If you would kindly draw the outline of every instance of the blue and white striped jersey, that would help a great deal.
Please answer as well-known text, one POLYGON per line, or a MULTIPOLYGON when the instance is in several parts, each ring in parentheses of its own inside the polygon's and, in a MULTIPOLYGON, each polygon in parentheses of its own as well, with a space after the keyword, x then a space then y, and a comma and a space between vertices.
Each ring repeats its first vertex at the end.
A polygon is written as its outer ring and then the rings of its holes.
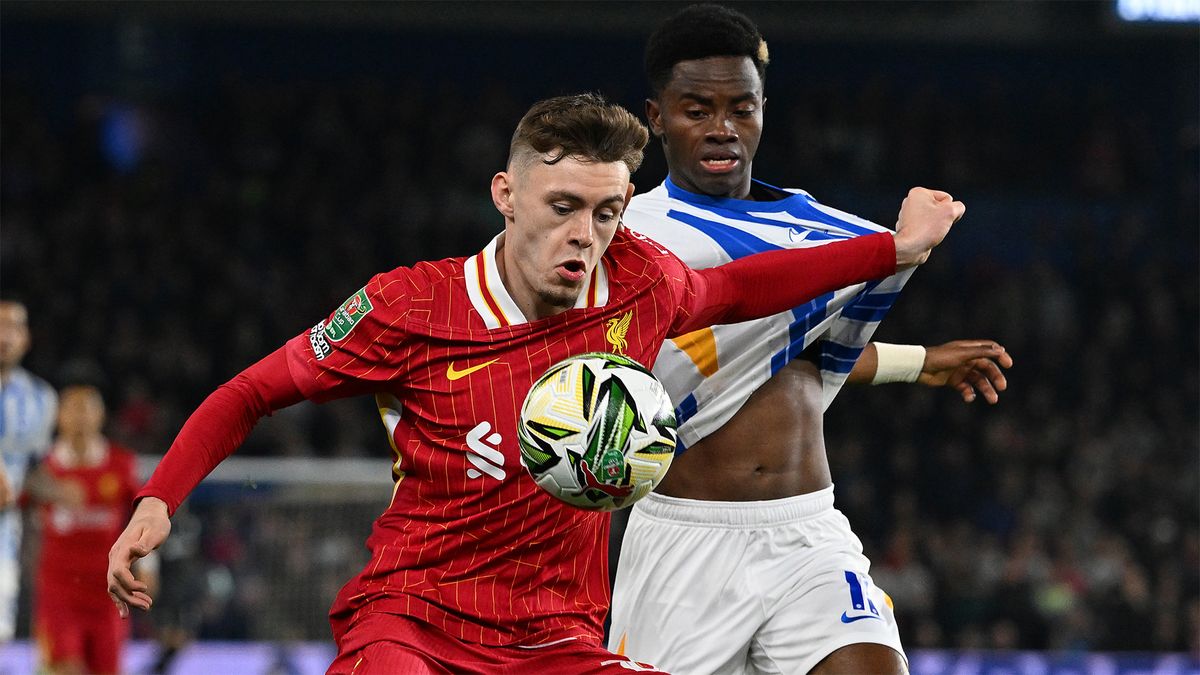
POLYGON ((31 464, 42 459, 49 450, 57 414, 57 394, 47 382, 18 366, 0 386, 0 450, 12 489, 17 492, 21 490, 26 472, 31 464))
MULTIPOLYGON (((48 453, 57 415, 57 396, 50 384, 17 366, 0 385, 0 455, 12 490, 16 495, 21 492, 28 469, 48 453)), ((18 594, 20 547, 22 535, 21 513, 16 509, 0 510, 0 643, 11 640, 15 632, 18 594)))
MULTIPOLYGON (((911 268, 883 280, 852 286, 817 298, 806 304, 767 318, 697 331, 665 342, 653 370, 675 402, 681 443, 689 446, 717 430, 733 416, 757 388, 815 342, 823 381, 824 405, 827 409, 865 346, 911 274, 911 268)), ((762 251, 817 246, 831 241, 887 230, 879 225, 822 205, 802 190, 782 190, 761 184, 791 196, 775 201, 748 201, 692 194, 676 186, 669 177, 654 190, 634 197, 623 216, 625 225, 663 245, 692 267, 700 270, 762 251)))

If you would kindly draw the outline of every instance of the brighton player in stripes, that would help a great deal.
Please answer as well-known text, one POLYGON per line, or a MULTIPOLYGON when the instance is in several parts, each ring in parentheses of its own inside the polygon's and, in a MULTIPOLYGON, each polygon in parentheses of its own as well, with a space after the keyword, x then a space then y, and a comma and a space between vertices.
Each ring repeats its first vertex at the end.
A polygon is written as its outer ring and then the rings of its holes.
POLYGON ((607 550, 609 515, 570 507, 537 487, 519 464, 515 430, 519 406, 532 382, 552 364, 571 354, 610 349, 609 322, 628 317, 621 347, 630 358, 652 364, 664 339, 712 324, 765 316, 848 284, 892 275, 897 268, 921 263, 964 210, 963 204, 932 194, 912 197, 902 205, 898 233, 866 236, 816 249, 769 253, 697 273, 652 242, 620 227, 620 218, 633 191, 629 175, 639 166, 649 133, 631 113, 590 94, 542 100, 523 117, 513 137, 507 169, 494 176, 490 193, 505 222, 504 231, 474 256, 418 264, 377 275, 333 313, 215 391, 190 418, 142 492, 129 525, 109 553, 109 590, 121 613, 152 604, 146 588, 130 576, 129 564, 160 545, 170 530, 169 516, 200 480, 239 444, 259 417, 304 399, 319 401, 372 393, 391 441, 394 495, 368 540, 372 560, 339 594, 329 615, 339 651, 330 673, 487 673, 502 672, 615 673, 645 668, 602 648, 602 624, 608 605, 607 550))
MULTIPOLYGON (((680 673, 900 673, 906 666, 889 599, 872 584, 861 546, 835 502, 821 425, 823 412, 844 382, 905 380, 955 387, 968 402, 979 393, 992 403, 1007 384, 997 364, 1012 364, 1004 350, 990 340, 960 341, 933 348, 866 344, 912 271, 906 270, 881 280, 848 286, 762 320, 702 329, 667 341, 654 369, 677 404, 682 452, 657 490, 632 508, 617 568, 609 646, 615 651, 680 673)), ((752 22, 740 13, 710 4, 684 9, 655 30, 646 49, 646 69, 654 93, 646 107, 651 129, 662 141, 670 172, 663 184, 632 200, 624 218, 627 226, 662 244, 695 269, 708 268, 764 251, 821 248, 886 229, 821 204, 802 191, 777 189, 750 176, 762 129, 767 47, 752 22)), ((943 193, 914 189, 908 198, 949 198, 943 193)))
POLYGON ((12 639, 16 624, 20 571, 20 547, 22 535, 21 513, 14 506, 21 491, 31 489, 46 497, 57 496, 54 484, 40 476, 36 468, 49 449, 57 412, 57 397, 51 385, 19 365, 31 346, 27 307, 23 302, 4 298, 0 303, 0 585, 0 644, 12 639))

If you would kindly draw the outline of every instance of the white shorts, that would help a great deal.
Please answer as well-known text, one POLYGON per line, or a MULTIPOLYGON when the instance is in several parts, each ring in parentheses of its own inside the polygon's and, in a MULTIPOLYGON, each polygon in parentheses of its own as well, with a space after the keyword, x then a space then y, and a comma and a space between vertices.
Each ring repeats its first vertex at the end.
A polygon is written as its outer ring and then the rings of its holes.
POLYGON ((883 644, 904 655, 889 597, 870 581, 869 563, 845 516, 833 507, 833 486, 818 492, 780 500, 751 502, 706 502, 651 494, 633 506, 623 541, 614 589, 609 649, 679 675, 763 673, 807 673, 834 650, 855 643, 883 644))

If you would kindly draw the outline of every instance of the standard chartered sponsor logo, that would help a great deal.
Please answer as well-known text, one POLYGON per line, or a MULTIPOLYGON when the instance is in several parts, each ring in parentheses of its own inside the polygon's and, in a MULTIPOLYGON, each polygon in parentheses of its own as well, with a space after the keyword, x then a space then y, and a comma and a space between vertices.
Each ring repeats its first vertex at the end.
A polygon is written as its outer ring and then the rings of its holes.
POLYGON ((325 326, 324 321, 320 321, 309 331, 309 338, 316 360, 322 360, 330 354, 331 349, 325 337, 324 332, 325 326))
POLYGON ((466 434, 466 441, 469 451, 466 458, 475 468, 466 470, 467 476, 472 479, 479 478, 484 474, 501 481, 507 476, 503 466, 505 461, 504 456, 498 448, 502 441, 501 435, 497 433, 491 433, 492 425, 485 420, 477 425, 466 434))

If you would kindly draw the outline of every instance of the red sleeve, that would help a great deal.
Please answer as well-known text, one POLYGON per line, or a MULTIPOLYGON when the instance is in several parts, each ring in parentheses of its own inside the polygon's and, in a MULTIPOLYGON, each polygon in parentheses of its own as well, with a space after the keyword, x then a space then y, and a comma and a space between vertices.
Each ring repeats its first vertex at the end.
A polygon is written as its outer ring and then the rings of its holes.
POLYGON ((197 484, 242 443, 258 420, 274 411, 299 402, 304 398, 289 372, 285 347, 274 352, 238 375, 211 394, 190 417, 144 487, 136 494, 135 499, 154 497, 164 500, 171 515, 197 484))
POLYGON ((853 284, 889 276, 896 272, 894 236, 890 233, 882 232, 808 248, 771 251, 747 256, 727 264, 699 271, 683 268, 681 308, 668 338, 712 325, 734 323, 768 316, 798 306, 819 296, 853 284))
POLYGON ((305 398, 318 402, 380 391, 385 384, 401 378, 404 371, 403 355, 406 341, 404 327, 411 291, 420 284, 420 275, 409 268, 398 268, 388 273, 377 275, 331 314, 326 320, 319 322, 310 330, 290 340, 285 347, 288 367, 297 386, 305 398))

